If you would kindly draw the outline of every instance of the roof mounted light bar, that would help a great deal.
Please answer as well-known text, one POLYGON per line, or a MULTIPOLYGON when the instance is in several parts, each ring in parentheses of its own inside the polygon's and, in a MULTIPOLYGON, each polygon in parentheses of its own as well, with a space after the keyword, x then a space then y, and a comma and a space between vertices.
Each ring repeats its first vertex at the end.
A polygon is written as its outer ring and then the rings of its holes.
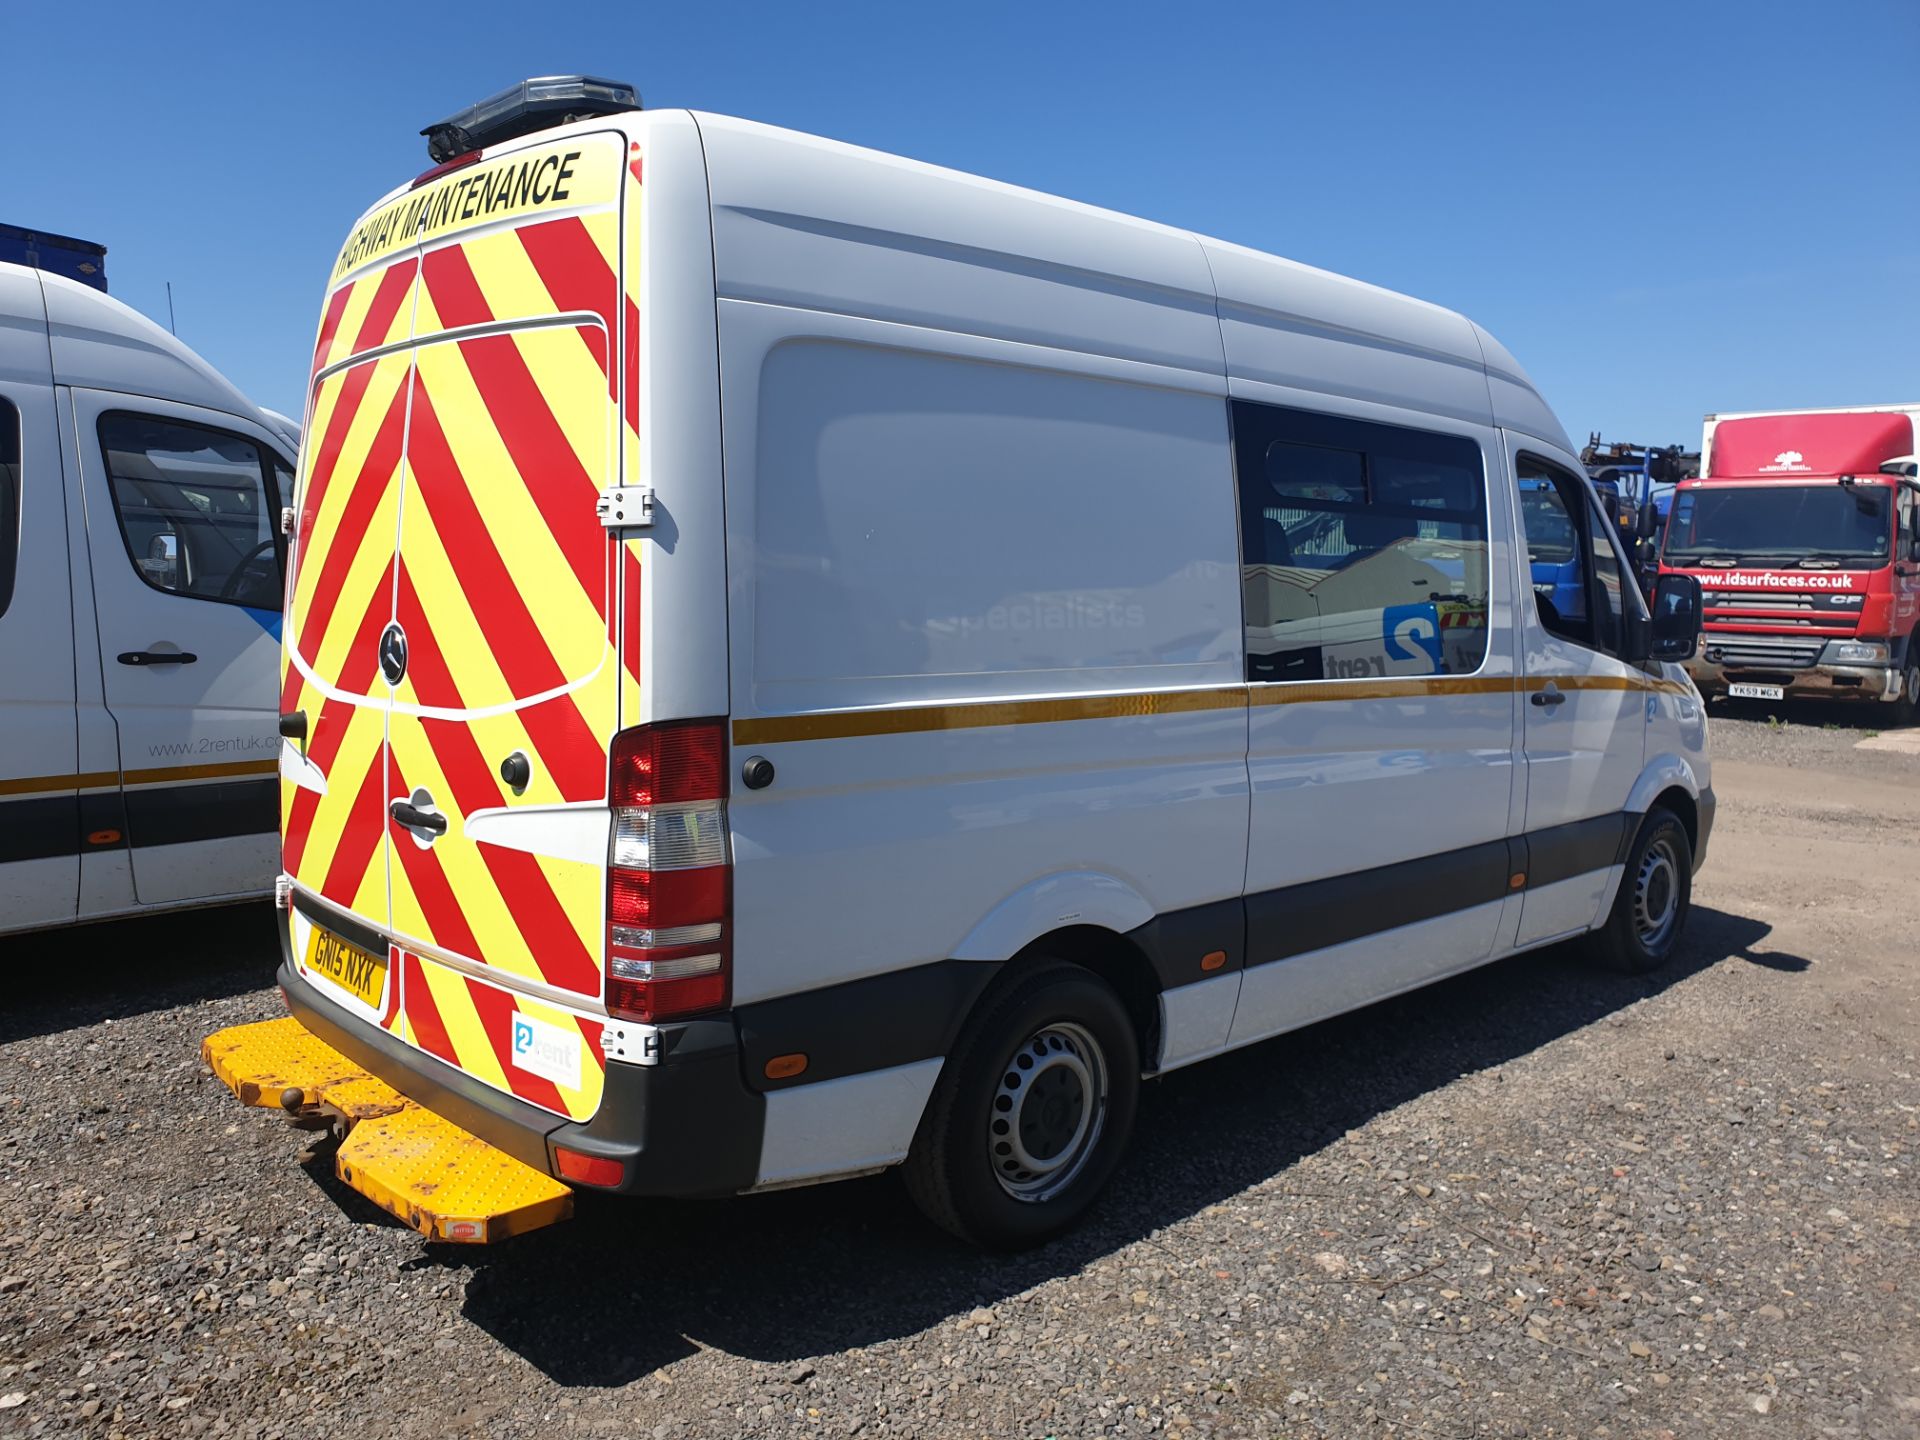
POLYGON ((481 148, 583 118, 642 109, 639 94, 632 85, 607 79, 576 75, 529 78, 423 129, 431 159, 439 165, 481 148))

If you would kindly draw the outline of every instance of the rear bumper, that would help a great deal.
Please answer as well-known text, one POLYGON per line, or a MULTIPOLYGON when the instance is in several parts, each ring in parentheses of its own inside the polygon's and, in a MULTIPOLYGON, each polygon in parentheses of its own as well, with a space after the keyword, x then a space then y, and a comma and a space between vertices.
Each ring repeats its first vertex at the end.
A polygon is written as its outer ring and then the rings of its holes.
POLYGON ((1723 666, 1697 656, 1685 666, 1703 696, 1724 694, 1731 683, 1750 683, 1781 686, 1785 697, 1870 702, 1898 700, 1900 693, 1900 670, 1893 666, 1815 665, 1807 668, 1777 669, 1747 666, 1723 666))
POLYGON ((643 1066, 609 1060, 601 1106, 589 1121, 571 1122, 496 1090, 321 1000, 292 964, 287 926, 280 926, 283 960, 277 977, 290 1013, 312 1034, 415 1102, 529 1166, 557 1176, 554 1146, 621 1161, 625 1171, 619 1193, 680 1197, 727 1195, 751 1189, 759 1171, 766 1102, 744 1084, 736 1026, 728 1016, 661 1028, 677 1032, 660 1064, 643 1066))

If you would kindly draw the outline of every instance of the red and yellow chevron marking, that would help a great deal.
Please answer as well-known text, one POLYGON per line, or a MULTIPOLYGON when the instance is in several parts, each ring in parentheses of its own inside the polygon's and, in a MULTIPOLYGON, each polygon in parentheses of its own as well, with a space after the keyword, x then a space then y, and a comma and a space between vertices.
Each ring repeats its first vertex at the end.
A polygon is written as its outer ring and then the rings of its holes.
POLYGON ((407 256, 381 269, 371 270, 336 287, 326 299, 317 335, 310 374, 317 377, 322 370, 360 353, 406 340, 412 332, 414 288, 418 270, 417 257, 407 256))
POLYGON ((553 1113, 577 1120, 588 1118, 598 1109, 603 1088, 605 1060, 601 1048, 602 1025, 597 1019, 494 986, 404 950, 400 952, 405 999, 399 1033, 411 1044, 493 1087, 553 1113), (533 1072, 514 1062, 513 1023, 515 1012, 578 1037, 578 1083, 572 1084, 533 1072))
POLYGON ((593 510, 612 469, 615 381, 608 379, 617 294, 608 255, 617 232, 616 215, 561 218, 481 235, 424 257, 412 392, 396 615, 409 639, 409 664, 389 725, 394 794, 425 787, 454 824, 428 849, 392 831, 392 924, 397 933, 518 977, 586 996, 600 995, 604 866, 469 841, 459 819, 480 810, 604 800, 607 753, 617 721, 617 677, 611 639, 613 546, 593 510), (560 313, 590 313, 596 321, 434 341, 437 330, 560 313), (533 782, 516 796, 498 778, 499 763, 517 750, 532 761, 533 782))
MULTIPOLYGON (((507 987, 521 979, 597 1000, 602 988, 604 861, 556 858, 467 839, 465 819, 478 811, 602 802, 625 673, 619 648, 623 600, 638 602, 637 556, 612 542, 594 514, 599 491, 615 478, 637 423, 636 279, 622 285, 620 145, 590 139, 577 161, 574 198, 506 225, 476 219, 450 244, 427 230, 424 254, 403 256, 385 224, 365 223, 350 242, 362 267, 330 295, 319 333, 285 642, 339 697, 329 698, 290 665, 283 672, 282 708, 309 711, 308 758, 328 776, 326 795, 284 784, 286 867, 305 885, 420 945, 490 967, 507 987), (450 825, 430 846, 389 820, 387 802, 425 788, 450 825), (406 630, 409 668, 391 697, 378 669, 377 640, 391 618, 406 630), (531 760, 532 782, 516 795, 499 779, 500 762, 517 750, 531 760), (412 336, 407 350, 323 373, 355 354, 412 336), (571 316, 578 323, 519 325, 571 316)), ((599 1026, 590 1019, 409 954, 400 966, 398 1029, 413 1044, 560 1115, 590 1115, 600 1096, 599 1026), (514 1010, 580 1036, 586 1060, 578 1086, 560 1084, 511 1063, 514 1010)))
POLYGON ((315 385, 307 433, 318 439, 302 448, 298 518, 282 656, 281 710, 308 712, 307 758, 327 778, 324 796, 282 780, 282 864, 298 881, 335 903, 385 924, 387 911, 384 835, 386 830, 385 695, 378 692, 377 641, 392 615, 399 494, 410 359, 400 353, 335 372, 315 385), (322 692, 291 661, 296 651, 318 677, 343 695, 370 697, 363 703, 322 692))

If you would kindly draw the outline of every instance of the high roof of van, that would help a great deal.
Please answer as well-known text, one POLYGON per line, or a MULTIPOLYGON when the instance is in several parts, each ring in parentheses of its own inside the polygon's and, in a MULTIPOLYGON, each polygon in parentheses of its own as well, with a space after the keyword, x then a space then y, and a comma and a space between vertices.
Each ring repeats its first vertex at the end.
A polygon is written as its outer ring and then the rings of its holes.
POLYGON ((191 348, 125 303, 92 287, 29 267, 0 262, 0 323, 0 334, 44 331, 51 354, 54 384, 150 396, 242 416, 293 442, 284 423, 276 422, 191 348))
POLYGON ((719 287, 724 295, 859 313, 1217 373, 1222 339, 1235 378, 1509 427, 1572 450, 1569 438, 1524 371, 1497 340, 1457 312, 1373 285, 1192 232, 960 172, 754 122, 696 112, 708 165, 719 287))
MULTIPOLYGON (((716 280, 721 296, 805 306, 1103 355, 1134 363, 1219 374, 1223 341, 1233 375, 1275 387, 1504 426, 1574 451, 1562 426, 1514 357, 1485 330, 1455 311, 1354 279, 1192 232, 970 174, 777 127, 702 112, 638 111, 580 121, 491 148, 488 155, 618 127, 643 144, 648 126, 693 120, 699 127, 714 218, 716 280)), ((401 184, 368 209, 370 213, 408 190, 401 184)))

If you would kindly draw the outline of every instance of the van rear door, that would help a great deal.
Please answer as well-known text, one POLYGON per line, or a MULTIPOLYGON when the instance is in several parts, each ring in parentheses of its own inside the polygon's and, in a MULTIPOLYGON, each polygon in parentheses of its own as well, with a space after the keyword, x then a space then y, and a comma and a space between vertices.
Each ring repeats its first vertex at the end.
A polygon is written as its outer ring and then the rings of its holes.
POLYGON ((600 132, 495 155, 429 186, 414 334, 404 490, 394 573, 394 631, 404 649, 384 657, 391 685, 388 786, 391 930, 402 952, 405 1034, 415 1045, 501 1089, 576 1120, 597 1109, 603 1061, 599 1047, 608 833, 607 754, 619 720, 617 547, 595 512, 602 489, 616 482, 621 434, 621 360, 626 351, 620 236, 627 149, 622 135, 600 132), (442 207, 441 192, 466 196, 442 207))
MULTIPOLYGON (((304 718, 304 738, 280 750, 282 868, 302 889, 382 930, 389 925, 385 847, 387 691, 379 671, 378 644, 392 616, 393 575, 412 362, 403 345, 411 333, 418 257, 407 247, 354 264, 343 258, 327 297, 315 349, 298 475, 282 651, 280 713, 304 718)), ((392 1019, 397 992, 373 997, 392 1019)), ((295 956, 304 958, 306 930, 295 923, 295 956)))

